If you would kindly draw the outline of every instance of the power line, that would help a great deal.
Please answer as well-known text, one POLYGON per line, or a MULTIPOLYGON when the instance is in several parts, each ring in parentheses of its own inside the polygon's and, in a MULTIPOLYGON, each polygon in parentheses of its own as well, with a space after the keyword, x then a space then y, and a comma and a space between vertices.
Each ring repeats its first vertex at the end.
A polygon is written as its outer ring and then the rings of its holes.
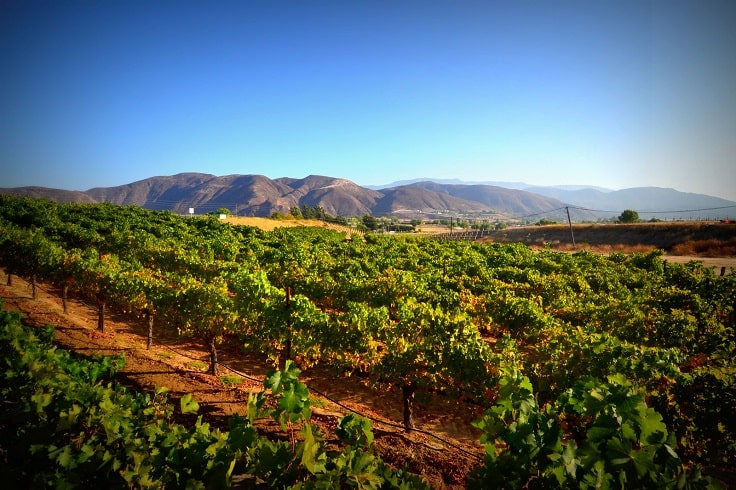
MULTIPOLYGON (((706 208, 683 210, 652 211, 636 211, 640 214, 664 214, 687 213, 709 211, 727 209, 732 208, 736 208, 736 205, 728 205, 730 206, 725 206, 706 208)), ((609 210, 598 210, 575 206, 569 206, 570 208, 584 211, 604 213, 611 213, 613 214, 623 212, 618 210, 617 211, 609 210)))
MULTIPOLYGON (((566 205, 550 210, 524 215, 510 215, 503 213, 496 213, 510 219, 521 220, 537 216, 548 215, 567 208, 590 212, 612 214, 619 214, 624 210, 604 210, 587 208, 580 206, 566 205)), ((690 213, 721 210, 735 208, 736 208, 736 205, 730 205, 726 206, 680 210, 667 210, 645 211, 636 211, 640 214, 667 214, 690 213)))
POLYGON ((566 205, 561 207, 557 208, 547 211, 540 212, 532 214, 522 216, 518 217, 512 217, 512 219, 520 219, 518 220, 525 219, 531 217, 543 215, 548 214, 565 209, 566 209, 566 205))

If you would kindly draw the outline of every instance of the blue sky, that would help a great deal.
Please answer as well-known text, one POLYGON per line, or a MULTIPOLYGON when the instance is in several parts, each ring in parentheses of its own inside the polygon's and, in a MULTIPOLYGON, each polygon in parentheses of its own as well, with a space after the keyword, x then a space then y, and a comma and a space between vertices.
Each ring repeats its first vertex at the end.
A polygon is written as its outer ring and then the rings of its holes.
POLYGON ((38 185, 78 190, 123 184, 157 175, 194 171, 216 174, 262 174, 272 178, 318 174, 349 179, 366 186, 420 177, 455 178, 470 181, 521 181, 536 185, 587 184, 616 189, 651 185, 736 199, 736 1, 557 0, 551 1, 348 1, 252 2, 230 1, 4 0, 0 5, 0 187, 38 185))

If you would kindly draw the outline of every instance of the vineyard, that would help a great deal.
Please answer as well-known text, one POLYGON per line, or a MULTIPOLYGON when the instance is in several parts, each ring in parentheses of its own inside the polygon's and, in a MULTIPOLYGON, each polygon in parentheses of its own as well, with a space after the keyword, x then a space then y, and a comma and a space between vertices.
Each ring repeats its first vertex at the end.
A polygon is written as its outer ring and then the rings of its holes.
MULTIPOLYGON (((419 478, 387 466, 376 452, 368 421, 347 415, 336 430, 343 445, 329 449, 310 421, 309 394, 296 375, 318 368, 330 369, 336 380, 352 375, 376 390, 395 390, 406 431, 415 428, 416 397, 452 398, 482 408, 485 414, 475 422, 486 454, 464 483, 472 488, 718 488, 716 477, 730 481, 736 461, 736 273, 721 277, 699 263, 667 264, 658 252, 604 255, 531 250, 522 244, 485 244, 392 236, 355 236, 316 227, 280 228, 270 231, 225 224, 214 218, 193 218, 112 205, 56 204, 40 200, 0 197, 0 263, 9 275, 55 284, 66 301, 70 291, 97 306, 99 331, 103 332, 110 309, 147 319, 149 348, 163 332, 175 332, 207 347, 210 373, 217 374, 219 351, 225 343, 267 356, 273 366, 261 393, 250 398, 245 416, 233 418, 229 432, 213 430, 201 419, 176 422, 163 393, 139 395, 121 391, 108 378, 123 359, 91 360, 74 358, 48 346, 49 332, 24 330, 13 315, 4 317, 2 350, 7 364, 3 390, 0 452, 8 477, 25 484, 30 476, 20 470, 30 460, 45 484, 91 486, 99 467, 120 478, 120 486, 227 486, 238 472, 270 486, 389 488, 425 486, 419 478), (290 434, 287 441, 270 441, 252 427, 257 418, 272 417, 290 434), (80 393, 60 388, 72 383, 80 393), (123 422, 117 409, 133 417, 123 422)), ((196 401, 183 397, 177 413, 196 412, 196 401)))

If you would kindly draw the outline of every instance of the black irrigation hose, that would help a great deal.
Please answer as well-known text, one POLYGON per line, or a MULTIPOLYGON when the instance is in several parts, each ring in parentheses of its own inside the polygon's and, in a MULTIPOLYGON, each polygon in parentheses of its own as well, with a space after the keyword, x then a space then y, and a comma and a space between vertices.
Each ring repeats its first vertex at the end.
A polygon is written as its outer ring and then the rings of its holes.
MULTIPOLYGON (((406 430, 404 426, 392 422, 379 419, 372 416, 363 414, 360 412, 348 407, 321 391, 307 385, 310 391, 313 391, 328 400, 344 409, 354 413, 362 417, 384 425, 401 429, 406 430)), ((425 430, 413 428, 411 431, 426 435, 436 439, 451 447, 455 448, 459 451, 480 461, 484 459, 479 455, 471 452, 444 438, 425 430)), ((434 450, 440 450, 440 449, 424 445, 434 450)))
MULTIPOLYGON (((336 405, 348 411, 377 423, 387 426, 405 430, 405 426, 389 421, 380 419, 360 412, 339 402, 325 393, 305 383, 302 383, 306 385, 310 392, 313 392, 325 398, 336 405)), ((484 459, 479 455, 471 452, 456 444, 451 441, 431 432, 414 428, 411 431, 432 437, 457 450, 480 461, 484 459)), ((261 383, 262 379, 256 378, 230 367, 225 364, 218 362, 216 366, 224 368, 231 372, 249 380, 261 383)), ((157 344, 180 356, 195 360, 200 360, 191 356, 182 353, 164 344, 157 344)), ((429 446, 424 446, 434 450, 442 450, 429 446)))
MULTIPOLYGON (((263 379, 259 379, 238 371, 224 364, 218 362, 217 365, 226 369, 229 371, 247 379, 255 382, 262 383, 263 379)), ((194 360, 200 360, 193 357, 182 353, 165 344, 159 343, 155 345, 163 347, 180 356, 188 358, 194 360)))

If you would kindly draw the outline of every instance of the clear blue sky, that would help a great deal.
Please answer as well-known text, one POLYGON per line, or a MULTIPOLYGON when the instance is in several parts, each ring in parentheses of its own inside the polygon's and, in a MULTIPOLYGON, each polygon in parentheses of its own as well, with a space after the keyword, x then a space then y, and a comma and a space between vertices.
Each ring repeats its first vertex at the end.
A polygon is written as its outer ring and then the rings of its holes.
POLYGON ((419 177, 454 178, 470 181, 521 181, 538 185, 591 184, 615 189, 651 185, 736 199, 736 1, 697 0, 381 1, 231 1, 3 0, 0 4, 0 187, 38 185, 78 190, 123 184, 149 177, 193 171, 224 175, 236 173, 299 178, 312 174, 346 178, 366 186, 419 177))

